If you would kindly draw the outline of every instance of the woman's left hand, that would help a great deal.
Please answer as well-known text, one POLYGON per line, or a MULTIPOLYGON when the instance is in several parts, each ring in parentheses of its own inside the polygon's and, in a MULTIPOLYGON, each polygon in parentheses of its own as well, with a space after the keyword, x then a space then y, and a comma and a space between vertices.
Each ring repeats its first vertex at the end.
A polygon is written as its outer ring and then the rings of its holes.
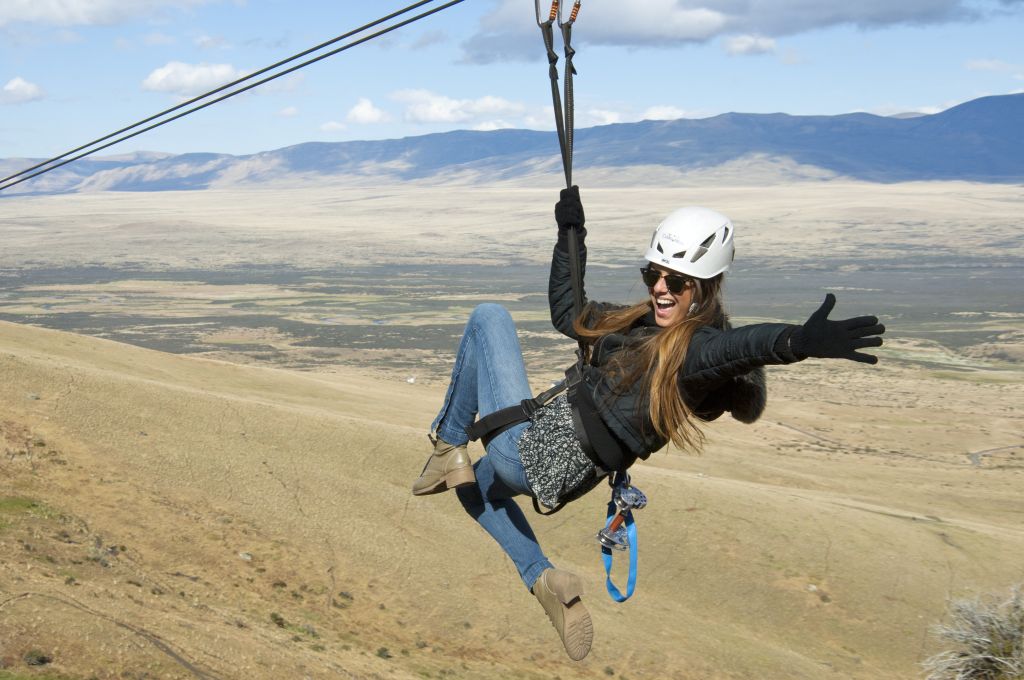
POLYGON ((881 346, 883 342, 880 336, 885 332, 885 328, 875 316, 865 316, 833 321, 827 318, 834 307, 836 300, 835 296, 829 292, 820 308, 814 312, 804 324, 796 328, 790 337, 790 348, 798 357, 841 358, 875 365, 878 360, 876 356, 856 351, 863 348, 881 346))

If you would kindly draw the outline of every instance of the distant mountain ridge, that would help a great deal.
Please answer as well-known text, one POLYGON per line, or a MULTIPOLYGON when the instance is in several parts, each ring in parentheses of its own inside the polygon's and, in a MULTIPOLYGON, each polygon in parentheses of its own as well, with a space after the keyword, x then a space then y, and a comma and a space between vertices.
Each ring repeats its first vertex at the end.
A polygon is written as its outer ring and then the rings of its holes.
MULTIPOLYGON (((655 166, 685 172, 709 169, 750 158, 785 159, 796 164, 820 169, 826 175, 878 182, 929 180, 962 180, 1003 183, 1024 182, 1024 94, 982 97, 933 115, 913 117, 885 117, 864 113, 824 116, 728 113, 709 118, 615 124, 576 130, 574 167, 620 169, 655 166)), ((505 129, 493 131, 460 131, 377 141, 311 142, 245 156, 210 153, 169 154, 147 153, 84 159, 15 187, 16 192, 57 193, 103 190, 134 191, 191 190, 278 182, 376 179, 445 181, 460 177, 478 181, 509 179, 558 170, 557 142, 553 132, 505 129)), ((6 175, 39 161, 30 159, 0 159, 0 170, 6 175)))

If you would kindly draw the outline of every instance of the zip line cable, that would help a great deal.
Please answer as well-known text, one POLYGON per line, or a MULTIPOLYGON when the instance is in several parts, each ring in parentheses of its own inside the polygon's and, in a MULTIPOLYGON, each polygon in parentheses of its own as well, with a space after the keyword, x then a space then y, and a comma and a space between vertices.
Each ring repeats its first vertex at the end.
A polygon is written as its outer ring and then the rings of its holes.
POLYGON ((279 72, 153 124, 94 148, 90 147, 149 122, 283 65, 419 7, 435 0, 422 0, 412 5, 286 59, 171 108, 53 158, 0 180, 0 191, 4 190, 156 128, 305 67, 376 38, 461 3, 466 0, 454 0, 394 24, 279 72), (70 158, 66 157, 84 149, 90 149, 70 158), (38 169, 43 168, 31 174, 25 174, 38 169))
POLYGON ((161 112, 71 150, 13 174, 0 180, 1 184, 90 147, 132 129, 204 99, 217 93, 256 77, 305 56, 357 34, 434 0, 421 0, 414 4, 341 35, 233 81, 167 109, 161 112))

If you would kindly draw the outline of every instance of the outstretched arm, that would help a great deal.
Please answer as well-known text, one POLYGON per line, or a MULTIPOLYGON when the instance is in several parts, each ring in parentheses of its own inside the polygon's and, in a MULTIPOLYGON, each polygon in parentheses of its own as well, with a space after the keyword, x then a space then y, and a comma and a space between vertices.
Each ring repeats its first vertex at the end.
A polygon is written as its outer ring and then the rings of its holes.
POLYGON ((873 315, 833 321, 827 318, 835 304, 835 296, 830 293, 822 304, 803 325, 783 324, 754 324, 728 330, 703 327, 695 333, 688 349, 680 381, 681 386, 694 397, 703 390, 715 389, 731 378, 748 372, 757 366, 794 363, 810 357, 827 358, 841 358, 871 364, 877 363, 877 357, 857 350, 881 346, 885 328, 873 315))

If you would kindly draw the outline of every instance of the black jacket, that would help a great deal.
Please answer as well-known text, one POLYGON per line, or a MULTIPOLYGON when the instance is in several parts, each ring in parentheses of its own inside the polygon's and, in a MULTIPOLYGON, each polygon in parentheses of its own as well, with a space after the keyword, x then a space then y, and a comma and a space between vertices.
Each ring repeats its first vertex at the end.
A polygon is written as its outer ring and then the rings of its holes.
MULTIPOLYGON (((723 314, 714 326, 704 326, 697 330, 691 340, 679 379, 679 387, 689 408, 701 419, 714 420, 727 410, 742 422, 752 422, 760 416, 766 399, 763 365, 791 363, 800 360, 788 350, 788 336, 797 326, 773 323, 754 324, 733 329, 723 314)), ((649 399, 641 379, 624 391, 618 390, 607 370, 612 358, 659 330, 652 311, 637 321, 626 333, 614 333, 601 337, 594 345, 589 363, 582 371, 586 388, 577 402, 590 439, 607 441, 607 434, 611 435, 622 450, 621 463, 613 462, 612 469, 624 469, 637 458, 645 459, 668 442, 657 434, 649 417, 649 399), (606 428, 607 432, 591 433, 594 426, 606 428)), ((566 234, 562 230, 553 252, 548 291, 551 320, 556 329, 574 339, 578 339, 573 327, 573 301, 566 234)), ((585 230, 579 230, 581 271, 586 272, 585 230)), ((597 313, 622 306, 593 302, 591 309, 597 313)), ((607 460, 600 448, 595 446, 601 458, 607 460)))

